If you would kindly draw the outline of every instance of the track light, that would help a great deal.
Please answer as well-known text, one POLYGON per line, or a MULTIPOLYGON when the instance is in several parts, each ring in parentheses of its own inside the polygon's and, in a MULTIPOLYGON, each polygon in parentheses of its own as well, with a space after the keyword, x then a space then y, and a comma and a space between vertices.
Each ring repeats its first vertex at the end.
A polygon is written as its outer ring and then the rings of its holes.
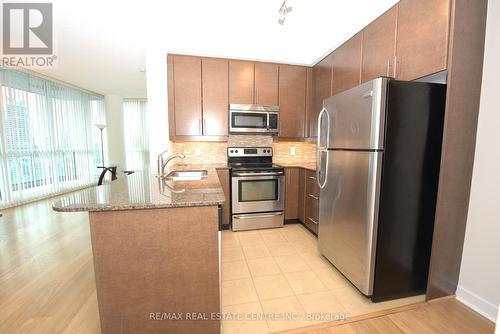
POLYGON ((278 24, 283 25, 285 20, 286 15, 292 11, 292 6, 291 6, 287 4, 287 0, 284 0, 279 10, 278 24))

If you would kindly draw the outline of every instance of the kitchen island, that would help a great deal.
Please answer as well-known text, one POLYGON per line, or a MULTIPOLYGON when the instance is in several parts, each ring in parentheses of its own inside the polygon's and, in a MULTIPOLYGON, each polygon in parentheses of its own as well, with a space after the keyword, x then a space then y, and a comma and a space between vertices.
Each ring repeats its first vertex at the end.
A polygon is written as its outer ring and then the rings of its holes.
POLYGON ((225 168, 225 165, 192 166, 184 165, 174 165, 171 170, 207 170, 207 175, 205 179, 188 181, 160 181, 152 171, 137 172, 101 186, 89 188, 69 195, 53 204, 53 210, 65 212, 88 211, 89 216, 97 295, 102 333, 219 333, 220 325, 217 315, 220 309, 219 257, 220 206, 226 201, 217 174, 217 168, 225 168))

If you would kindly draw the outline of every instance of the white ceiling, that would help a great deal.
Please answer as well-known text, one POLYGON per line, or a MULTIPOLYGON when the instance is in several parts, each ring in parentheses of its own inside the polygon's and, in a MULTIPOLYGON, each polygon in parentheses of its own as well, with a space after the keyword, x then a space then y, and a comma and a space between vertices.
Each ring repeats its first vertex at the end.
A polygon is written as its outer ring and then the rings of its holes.
POLYGON ((139 71, 145 66, 146 52, 161 50, 165 52, 227 57, 312 65, 325 54, 334 49, 397 2, 393 0, 288 0, 293 9, 282 26, 277 23, 278 10, 283 0, 202 0, 152 1, 54 0, 54 13, 58 67, 54 69, 41 71, 45 74, 78 86, 103 94, 118 94, 124 97, 146 97, 146 74, 139 71))

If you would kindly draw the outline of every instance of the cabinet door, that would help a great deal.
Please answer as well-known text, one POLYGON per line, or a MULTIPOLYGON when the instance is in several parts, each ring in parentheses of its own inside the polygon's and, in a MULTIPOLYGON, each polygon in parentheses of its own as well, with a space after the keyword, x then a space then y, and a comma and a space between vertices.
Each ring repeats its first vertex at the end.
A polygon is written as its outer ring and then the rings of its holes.
POLYGON ((252 104, 254 100, 254 63, 246 61, 229 60, 229 104, 252 104))
POLYGON ((298 219, 298 206, 299 200, 298 196, 299 190, 299 172, 298 168, 286 168, 285 171, 286 188, 285 203, 285 219, 298 219))
POLYGON ((398 60, 397 69, 397 78, 404 80, 412 80, 447 69, 447 63, 449 28, 450 0, 401 0, 399 4, 397 40, 396 56, 398 60))
POLYGON ((319 114, 322 109, 323 100, 331 96, 332 94, 332 75, 333 53, 330 54, 313 67, 312 76, 313 83, 312 84, 312 107, 308 116, 309 134, 311 138, 317 136, 317 119, 319 114))
POLYGON ((274 106, 278 105, 278 87, 279 69, 279 65, 275 64, 257 62, 255 65, 255 83, 254 102, 255 104, 270 105, 274 106))
POLYGON ((305 204, 306 182, 306 170, 300 167, 299 172, 299 180, 298 199, 299 203, 298 204, 298 216, 299 220, 303 223, 305 223, 305 204))
POLYGON ((361 61, 362 39, 362 33, 358 33, 336 50, 334 51, 333 68, 333 82, 332 95, 336 94, 354 87, 360 84, 361 61))
POLYGON ((395 55, 396 37, 397 13, 397 6, 395 6, 374 21, 363 30, 362 53, 361 78, 361 83, 366 82, 381 76, 393 76, 393 64, 395 55))
POLYGON ((174 55, 173 60, 173 67, 174 95, 175 127, 175 133, 177 136, 184 135, 202 135, 202 104, 201 81, 201 58, 198 57, 174 55))
POLYGON ((230 225, 230 180, 229 169, 217 169, 217 172, 220 183, 225 197, 225 201, 223 205, 222 206, 222 223, 225 225, 230 225))
POLYGON ((202 58, 202 85, 203 107, 203 135, 226 136, 228 133, 228 60, 224 59, 206 58, 202 58))
POLYGON ((305 125, 306 103, 307 68, 302 66, 280 65, 279 92, 280 122, 279 137, 290 138, 303 138, 305 125))

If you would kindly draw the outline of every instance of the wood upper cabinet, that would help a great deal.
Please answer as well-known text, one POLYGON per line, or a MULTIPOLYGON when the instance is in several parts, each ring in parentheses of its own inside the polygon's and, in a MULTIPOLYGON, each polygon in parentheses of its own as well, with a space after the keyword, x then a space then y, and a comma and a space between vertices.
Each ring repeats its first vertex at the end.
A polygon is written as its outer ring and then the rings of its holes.
POLYGON ((297 219, 299 216, 299 209, 298 211, 299 203, 299 168, 285 168, 285 179, 286 183, 285 188, 286 193, 285 196, 285 219, 297 219))
POLYGON ((354 87, 360 84, 361 68, 362 32, 360 32, 354 36, 333 52, 333 80, 332 95, 336 94, 354 87))
POLYGON ((396 55, 398 60, 397 67, 397 78, 404 80, 411 80, 432 74, 447 69, 447 63, 449 33, 450 0, 401 0, 398 5, 398 18, 396 55))
POLYGON ((175 135, 202 135, 202 108, 201 75, 201 58, 189 56, 174 55, 172 59, 173 73, 173 107, 175 111, 175 135))
POLYGON ((363 30, 362 53, 361 78, 361 84, 381 76, 393 76, 396 41, 397 19, 398 9, 396 5, 389 10, 370 24, 363 30))
POLYGON ((218 136, 228 136, 228 59, 206 58, 202 58, 202 81, 203 131, 203 135, 218 136))
POLYGON ((252 104, 254 101, 254 62, 233 60, 229 60, 229 104, 252 104))
POLYGON ((279 65, 275 64, 256 62, 255 65, 255 71, 254 76, 255 76, 254 99, 254 104, 271 105, 273 106, 278 105, 278 91, 279 69, 279 65))
POLYGON ((332 79, 333 53, 330 54, 313 67, 312 72, 312 99, 310 112, 308 116, 309 136, 313 137, 317 136, 317 119, 322 107, 323 100, 332 95, 332 79))
POLYGON ((280 122, 279 137, 290 138, 299 138, 305 136, 306 97, 307 81, 307 67, 287 65, 279 65, 279 97, 280 115, 282 122, 280 122))

